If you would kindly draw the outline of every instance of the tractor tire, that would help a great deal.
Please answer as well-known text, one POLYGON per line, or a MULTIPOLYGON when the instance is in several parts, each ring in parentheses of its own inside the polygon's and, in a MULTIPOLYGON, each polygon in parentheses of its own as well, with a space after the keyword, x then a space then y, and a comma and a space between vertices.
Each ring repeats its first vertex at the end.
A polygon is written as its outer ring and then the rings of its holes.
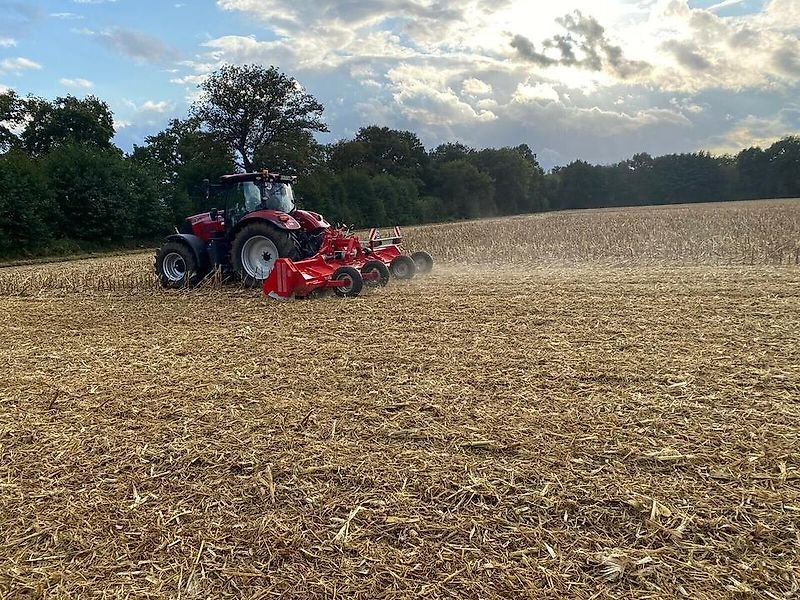
POLYGON ((261 221, 257 221, 246 225, 236 234, 231 245, 230 256, 230 263, 234 271, 242 283, 247 287, 259 287, 268 276, 278 258, 289 258, 295 261, 298 256, 296 242, 293 236, 287 231, 280 229, 269 223, 261 221))
POLYGON ((417 268, 415 262, 410 256, 401 255, 396 257, 391 261, 390 266, 391 275, 398 279, 412 279, 416 273, 417 268))
POLYGON ((342 287, 337 287, 333 288, 336 294, 341 297, 357 297, 363 288, 364 282, 359 271, 352 267, 344 266, 338 268, 334 273, 332 279, 337 280, 349 280, 348 284, 342 287))
POLYGON ((156 252, 154 268, 162 288, 175 289, 194 287, 203 279, 204 274, 200 269, 193 251, 188 245, 177 241, 168 241, 156 252))
POLYGON ((432 271, 434 262, 432 256, 428 252, 422 251, 418 251, 410 255, 416 266, 417 273, 422 275, 430 273, 432 271))
POLYGON ((362 275, 376 271, 378 272, 378 278, 364 281, 365 286, 374 288, 387 286, 390 278, 390 271, 383 262, 376 260, 372 260, 365 263, 361 270, 362 275))

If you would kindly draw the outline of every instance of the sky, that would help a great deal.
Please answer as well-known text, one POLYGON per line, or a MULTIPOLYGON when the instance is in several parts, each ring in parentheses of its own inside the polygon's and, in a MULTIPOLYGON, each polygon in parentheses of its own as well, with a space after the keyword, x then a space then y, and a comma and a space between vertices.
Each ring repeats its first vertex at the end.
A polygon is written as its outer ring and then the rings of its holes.
POLYGON ((204 77, 224 63, 275 65, 323 103, 330 132, 319 137, 323 143, 353 136, 361 126, 373 124, 415 131, 428 148, 454 140, 479 148, 529 144, 545 168, 581 159, 596 163, 613 163, 643 151, 655 154, 692 151, 733 152, 800 132, 800 0, 24 0, 0 0, 0 88, 52 99, 59 96, 93 94, 108 102, 115 115, 116 143, 128 151, 176 117, 185 117, 204 77))

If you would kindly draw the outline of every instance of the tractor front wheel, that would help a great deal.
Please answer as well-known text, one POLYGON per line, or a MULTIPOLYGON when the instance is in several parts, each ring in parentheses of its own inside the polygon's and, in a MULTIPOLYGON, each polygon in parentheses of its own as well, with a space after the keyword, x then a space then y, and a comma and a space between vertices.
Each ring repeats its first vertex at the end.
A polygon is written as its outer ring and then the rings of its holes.
POLYGON ((353 297, 358 295, 362 290, 364 283, 360 273, 357 269, 348 266, 344 266, 337 269, 334 273, 332 279, 339 281, 343 281, 344 285, 334 287, 335 293, 341 297, 353 297))
POLYGON ((259 287, 271 272, 278 258, 284 258, 297 259, 297 253, 295 241, 288 231, 282 230, 266 222, 258 221, 244 226, 235 236, 232 243, 230 261, 234 270, 246 287, 259 287))
POLYGON ((163 288, 177 289, 187 287, 194 287, 202 280, 203 274, 198 267, 197 261, 193 251, 186 244, 176 241, 167 241, 155 254, 155 271, 163 288))

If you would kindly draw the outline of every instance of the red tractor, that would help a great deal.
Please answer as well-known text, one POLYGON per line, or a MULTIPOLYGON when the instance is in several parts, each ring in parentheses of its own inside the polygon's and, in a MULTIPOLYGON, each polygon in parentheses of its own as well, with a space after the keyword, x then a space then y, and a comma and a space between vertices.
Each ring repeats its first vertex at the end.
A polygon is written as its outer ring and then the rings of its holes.
POLYGON ((269 296, 280 299, 308 296, 321 289, 333 289, 339 296, 356 296, 364 286, 383 286, 393 276, 399 279, 409 279, 417 273, 428 273, 433 267, 433 258, 426 252, 416 252, 407 257, 399 249, 401 238, 399 228, 394 228, 393 238, 381 239, 373 228, 368 243, 364 244, 344 227, 333 228, 320 214, 296 208, 292 189, 297 177, 263 172, 224 175, 217 186, 207 185, 207 198, 215 190, 225 206, 187 218, 178 232, 169 236, 155 255, 155 270, 163 287, 174 288, 194 286, 211 272, 218 269, 225 278, 236 278, 249 287, 261 286, 269 296))

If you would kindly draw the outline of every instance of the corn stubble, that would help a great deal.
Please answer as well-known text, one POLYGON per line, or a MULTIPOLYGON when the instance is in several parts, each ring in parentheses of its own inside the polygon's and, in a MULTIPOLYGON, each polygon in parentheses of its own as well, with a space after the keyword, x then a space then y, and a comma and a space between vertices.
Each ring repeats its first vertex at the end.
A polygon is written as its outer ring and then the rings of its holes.
POLYGON ((213 282, 191 292, 163 292, 154 287, 150 254, 0 270, 0 306, 7 319, 1 332, 0 443, 0 591, 7 597, 206 598, 452 598, 645 598, 796 597, 800 592, 800 272, 795 259, 800 232, 800 204, 777 202, 559 214, 409 229, 409 245, 428 248, 440 261, 433 275, 346 301, 336 298, 281 304, 213 282))

